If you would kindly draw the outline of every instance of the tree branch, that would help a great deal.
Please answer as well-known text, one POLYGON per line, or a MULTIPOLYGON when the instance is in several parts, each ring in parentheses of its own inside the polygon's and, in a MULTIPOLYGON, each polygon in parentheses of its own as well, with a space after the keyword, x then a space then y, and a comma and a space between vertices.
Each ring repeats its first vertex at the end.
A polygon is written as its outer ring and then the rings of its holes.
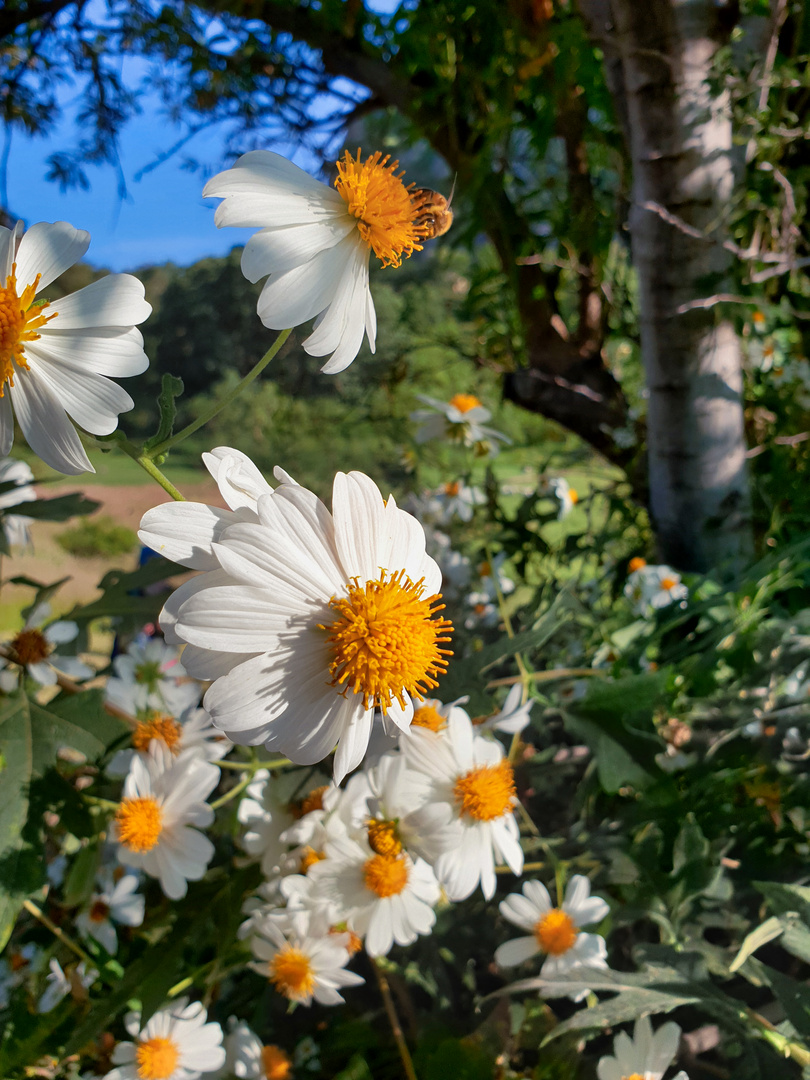
POLYGON ((4 7, 0 12, 0 40, 10 37, 23 25, 43 19, 52 19, 66 8, 75 4, 77 0, 35 0, 19 7, 4 7))

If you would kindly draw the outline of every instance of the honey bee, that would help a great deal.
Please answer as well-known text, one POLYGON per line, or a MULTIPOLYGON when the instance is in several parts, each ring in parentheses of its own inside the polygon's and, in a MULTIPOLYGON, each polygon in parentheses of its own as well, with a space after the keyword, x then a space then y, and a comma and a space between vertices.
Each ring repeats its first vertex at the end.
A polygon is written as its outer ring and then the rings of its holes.
POLYGON ((446 197, 432 189, 424 188, 416 188, 410 192, 412 203, 417 206, 419 212, 414 221, 415 225, 422 230, 425 239, 432 239, 444 235, 450 228, 454 219, 454 214, 451 207, 455 186, 455 181, 450 196, 446 197))

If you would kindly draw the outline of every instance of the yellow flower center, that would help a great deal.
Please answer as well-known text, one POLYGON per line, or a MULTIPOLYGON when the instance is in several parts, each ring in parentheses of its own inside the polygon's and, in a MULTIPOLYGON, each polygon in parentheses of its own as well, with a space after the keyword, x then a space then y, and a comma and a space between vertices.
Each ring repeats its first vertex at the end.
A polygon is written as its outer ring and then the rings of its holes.
POLYGON ((397 895, 405 889, 409 878, 409 868, 403 855, 376 854, 365 862, 364 869, 364 882, 367 889, 382 898, 397 895))
POLYGON ((558 956, 564 954, 575 944, 579 931, 568 914, 560 909, 554 907, 538 920, 534 928, 534 934, 540 948, 544 952, 553 956, 558 956))
POLYGON ((437 733, 445 729, 447 725, 446 718, 441 715, 433 705, 425 705, 415 710, 412 722, 412 726, 422 727, 437 733))
POLYGON ((572 504, 576 504, 579 500, 579 496, 576 490, 572 488, 569 488, 568 496, 572 504))
POLYGON ((355 159, 347 150, 342 160, 337 162, 338 178, 334 181, 338 192, 346 203, 349 211, 357 220, 357 228, 363 240, 385 266, 400 267, 402 256, 408 257, 415 251, 423 250, 419 240, 428 236, 428 228, 423 224, 417 224, 422 205, 418 200, 412 201, 410 190, 401 180, 402 173, 396 174, 398 160, 388 164, 391 156, 377 152, 362 162, 360 148, 355 159))
POLYGON ((279 992, 291 1000, 303 1000, 311 996, 315 986, 315 977, 309 957, 300 949, 286 944, 269 963, 269 977, 279 992))
POLYGON ((459 777, 454 786, 454 794, 461 812, 479 821, 489 821, 502 816, 511 809, 516 792, 513 769, 505 759, 496 765, 478 767, 459 777))
POLYGON ((89 920, 93 923, 99 923, 103 922, 108 918, 110 911, 109 905, 102 900, 96 900, 92 904, 88 913, 89 920))
POLYGON ((457 496, 461 488, 461 484, 458 480, 454 482, 448 482, 443 485, 443 490, 445 495, 452 498, 457 496))
POLYGON ((115 818, 120 842, 132 851, 140 853, 148 852, 154 848, 162 831, 162 808, 152 796, 142 798, 126 798, 120 804, 115 814, 115 818))
POLYGON ((328 789, 328 785, 323 785, 310 792, 302 801, 300 805, 300 816, 303 816, 313 811, 323 809, 323 797, 328 789))
POLYGON ((661 579, 660 585, 662 589, 668 591, 675 587, 678 583, 679 579, 672 577, 667 576, 661 579))
POLYGON ((24 353, 24 343, 38 339, 40 335, 37 331, 58 313, 45 316, 43 310, 49 306, 47 301, 38 305, 30 311, 41 276, 37 275, 36 280, 25 288, 21 296, 17 295, 16 266, 15 262, 4 287, 0 288, 0 397, 4 396, 6 382, 14 386, 15 366, 22 370, 28 370, 29 366, 24 353))
POLYGON ((22 665, 27 665, 42 662, 49 654, 52 648, 43 633, 37 629, 27 629, 20 632, 12 641, 11 645, 18 663, 22 665))
POLYGON ((471 394, 457 393, 450 399, 449 404, 461 413, 465 413, 477 407, 480 407, 482 403, 478 398, 471 394))
POLYGON ((402 850, 402 844, 398 835, 396 822, 389 820, 371 820, 367 823, 367 833, 369 845, 377 855, 399 855, 402 850))
POLYGON ((641 557, 633 557, 628 564, 628 572, 632 573, 646 566, 647 565, 646 560, 641 557))
POLYGON ((622 1076, 621 1080, 646 1080, 642 1075, 637 1073, 634 1073, 629 1076, 622 1076))
POLYGON ((178 1046, 174 1040, 162 1037, 155 1037, 138 1044, 136 1052, 137 1073, 140 1080, 169 1080, 178 1064, 179 1056, 178 1046))
POLYGON ((178 745, 182 737, 182 725, 168 715, 155 713, 138 723, 132 737, 132 744, 138 751, 147 752, 152 739, 158 739, 163 741, 169 749, 176 753, 179 749, 178 745))
POLYGON ((348 928, 347 924, 343 922, 330 927, 329 934, 348 934, 349 939, 345 947, 350 956, 354 955, 362 949, 362 940, 355 932, 348 928))
POLYGON ((320 628, 328 631, 333 654, 330 670, 333 685, 342 685, 363 696, 364 709, 377 705, 385 714, 395 699, 403 709, 405 702, 404 691, 421 700, 427 691, 439 685, 433 677, 445 672, 451 651, 438 647, 451 639, 444 632, 454 629, 448 620, 435 617, 444 607, 440 594, 422 598, 423 578, 413 584, 402 569, 391 576, 384 569, 379 579, 360 584, 359 578, 353 579, 346 598, 333 598, 329 604, 339 615, 335 622, 320 628))
POLYGON ((318 862, 326 858, 325 852, 317 851, 310 846, 306 846, 300 858, 299 868, 301 875, 306 875, 309 869, 318 862))
POLYGON ((286 1053, 279 1047, 275 1045, 267 1045, 262 1047, 261 1054, 262 1068, 266 1080, 287 1080, 292 1074, 292 1062, 286 1053))

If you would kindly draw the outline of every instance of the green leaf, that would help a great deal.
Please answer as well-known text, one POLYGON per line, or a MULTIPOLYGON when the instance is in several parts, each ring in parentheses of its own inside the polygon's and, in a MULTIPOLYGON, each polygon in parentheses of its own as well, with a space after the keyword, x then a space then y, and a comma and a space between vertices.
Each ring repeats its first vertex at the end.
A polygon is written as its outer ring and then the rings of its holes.
POLYGON ((37 520, 62 522, 76 516, 81 516, 91 514, 100 507, 101 503, 89 498, 80 492, 76 492, 62 496, 21 503, 13 507, 3 509, 3 513, 16 513, 37 520))
POLYGON ((102 726, 97 715, 98 703, 92 692, 58 700, 43 708, 19 692, 3 700, 0 710, 0 755, 5 761, 0 788, 0 949, 5 946, 23 901, 44 883, 45 869, 39 838, 43 808, 54 798, 54 785, 38 783, 55 763, 59 749, 67 746, 91 759, 100 755, 106 746, 103 734, 106 729, 106 720, 102 726), (90 699, 85 705, 81 700, 86 696, 90 699))
POLYGON ((346 1067, 334 1075, 334 1080, 375 1080, 365 1059, 360 1054, 355 1054, 351 1059, 346 1067))
POLYGON ((116 616, 130 616, 142 622, 156 616, 162 606, 164 597, 137 595, 139 591, 175 575, 187 573, 187 569, 161 557, 152 559, 137 571, 110 570, 100 581, 98 587, 104 595, 88 605, 74 608, 66 617, 73 620, 84 621, 96 618, 116 616))
POLYGON ((788 1019, 801 1037, 805 1039, 810 1038, 810 987, 791 978, 765 965, 760 963, 759 970, 765 978, 784 1009, 788 1019))
POLYGON ((96 874, 99 865, 101 848, 97 840, 92 840, 81 848, 72 861, 64 882, 63 893, 63 900, 66 907, 79 906, 88 900, 94 889, 96 874))
POLYGON ((754 954, 762 946, 782 935, 784 928, 781 922, 777 917, 773 916, 747 935, 742 944, 736 956, 728 968, 731 973, 736 972, 748 958, 754 954))
POLYGON ((161 390, 157 399, 160 415, 158 428, 155 434, 144 443, 144 450, 149 450, 171 436, 177 411, 176 398, 183 394, 184 384, 182 379, 168 373, 163 373, 161 390))
POLYGON ((758 881, 753 884, 768 900, 772 909, 779 915, 795 912, 800 916, 806 925, 810 928, 810 887, 772 882, 762 882, 758 881))

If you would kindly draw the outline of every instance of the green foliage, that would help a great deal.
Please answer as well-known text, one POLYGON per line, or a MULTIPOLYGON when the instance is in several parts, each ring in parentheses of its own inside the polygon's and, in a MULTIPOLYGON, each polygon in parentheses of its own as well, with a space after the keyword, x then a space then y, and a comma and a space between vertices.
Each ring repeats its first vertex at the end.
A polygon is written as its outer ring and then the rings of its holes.
POLYGON ((128 554, 133 551, 138 542, 136 533, 128 527, 116 523, 114 519, 107 516, 103 516, 92 520, 87 520, 65 530, 56 536, 56 542, 66 551, 79 558, 108 558, 128 554))

